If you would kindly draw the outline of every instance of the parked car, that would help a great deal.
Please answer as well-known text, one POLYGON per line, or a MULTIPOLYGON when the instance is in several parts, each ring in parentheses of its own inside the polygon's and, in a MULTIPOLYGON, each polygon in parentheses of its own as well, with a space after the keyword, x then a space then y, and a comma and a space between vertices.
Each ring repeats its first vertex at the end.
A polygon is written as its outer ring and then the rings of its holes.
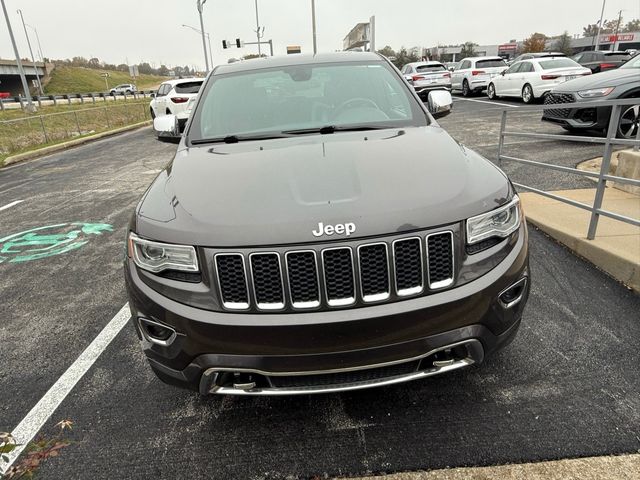
POLYGON ((110 90, 111 95, 112 94, 124 94, 131 95, 136 92, 137 92, 137 87, 133 84, 120 84, 122 85, 118 85, 110 90))
MULTIPOLYGON (((189 117, 188 106, 190 100, 196 97, 203 82, 203 78, 184 78, 165 82, 160 85, 157 92, 149 105, 151 117, 154 118, 165 115, 175 115, 179 128, 179 134, 183 131, 189 117)), ((167 136, 165 132, 157 132, 158 136, 167 136)))
POLYGON ((416 92, 424 102, 427 100, 427 96, 429 92, 435 89, 444 89, 451 90, 451 74, 442 63, 435 61, 428 61, 424 62, 417 62, 408 64, 403 67, 402 72, 407 81, 413 86, 416 92))
MULTIPOLYGON (((589 107, 587 102, 597 100, 610 100, 628 98, 640 98, 640 54, 617 69, 604 72, 570 81, 556 87, 545 97, 545 104, 567 104, 566 108, 544 110, 542 120, 558 124, 568 131, 577 131, 592 130, 607 131, 611 115, 611 107, 589 107)), ((640 124, 640 99, 638 105, 623 106, 620 116, 620 124, 616 133, 618 137, 627 138, 635 138, 640 124)))
POLYGON ((506 62, 500 57, 485 56, 483 57, 471 57, 463 59, 452 74, 452 90, 460 90, 464 96, 468 96, 472 94, 486 89, 491 79, 507 68, 506 62))
POLYGON ((590 69, 582 67, 574 61, 565 57, 539 57, 534 59, 521 61, 513 64, 499 75, 493 78, 487 88, 487 94, 490 99, 495 99, 499 97, 520 97, 526 103, 531 103, 541 98, 559 84, 582 76, 592 74, 590 69))
POLYGON ((584 67, 590 68, 593 73, 597 73, 618 68, 632 57, 629 53, 617 51, 586 51, 573 56, 572 59, 584 67))
POLYGON ((529 60, 538 58, 561 57, 566 57, 565 53, 557 52, 529 52, 520 55, 509 62, 508 61, 509 65, 525 60, 529 60))
POLYGON ((446 62, 445 65, 448 71, 453 72, 460 62, 446 62))
MULTIPOLYGON (((128 231, 125 275, 133 322, 152 369, 164 381, 209 394, 264 395, 308 394, 382 386, 427 377, 476 364, 511 341, 518 329, 529 290, 527 230, 517 194, 507 176, 490 161, 458 143, 442 129, 399 72, 384 56, 368 52, 344 52, 313 55, 294 55, 218 65, 205 81, 175 156, 153 182, 135 209, 128 231)), ((175 128, 175 116, 156 117, 157 127, 175 128)), ((448 91, 435 90, 428 97, 451 97, 448 91)))

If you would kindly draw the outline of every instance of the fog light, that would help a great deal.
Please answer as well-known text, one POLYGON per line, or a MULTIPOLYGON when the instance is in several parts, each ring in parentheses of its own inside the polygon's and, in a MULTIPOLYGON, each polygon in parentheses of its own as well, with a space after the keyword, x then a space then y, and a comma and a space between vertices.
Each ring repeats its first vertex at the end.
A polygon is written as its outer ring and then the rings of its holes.
POLYGON ((173 343, 177 334, 172 328, 144 318, 139 318, 140 327, 143 332, 145 337, 151 342, 163 346, 167 346, 173 343))
POLYGON ((505 290, 499 295, 499 299, 502 305, 505 309, 511 308, 516 305, 520 302, 524 294, 526 287, 527 281, 527 277, 525 277, 520 280, 505 290))

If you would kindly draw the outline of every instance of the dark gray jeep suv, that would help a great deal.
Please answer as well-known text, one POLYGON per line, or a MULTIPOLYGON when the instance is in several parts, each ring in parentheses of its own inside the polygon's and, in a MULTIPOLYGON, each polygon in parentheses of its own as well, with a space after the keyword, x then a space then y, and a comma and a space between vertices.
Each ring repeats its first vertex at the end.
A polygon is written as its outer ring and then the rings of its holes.
POLYGON ((374 53, 346 53, 251 60, 217 67, 205 81, 174 158, 153 182, 137 206, 128 232, 125 274, 135 328, 153 370, 165 382, 199 390, 202 394, 279 395, 349 390, 418 379, 479 363, 490 353, 507 344, 516 334, 529 291, 527 229, 517 194, 505 174, 481 156, 456 142, 439 126, 402 76, 386 59, 374 53))

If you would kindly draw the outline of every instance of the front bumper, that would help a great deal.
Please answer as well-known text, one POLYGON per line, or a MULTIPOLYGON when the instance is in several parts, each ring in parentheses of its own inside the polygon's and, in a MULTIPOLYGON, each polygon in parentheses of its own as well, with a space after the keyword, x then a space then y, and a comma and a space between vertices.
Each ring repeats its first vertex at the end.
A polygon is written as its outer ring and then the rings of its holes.
POLYGON ((207 393, 222 393, 270 395, 348 390, 417 379, 482 362, 487 355, 508 343, 516 333, 529 291, 529 281, 525 282, 520 298, 512 305, 507 306, 498 299, 503 291, 529 275, 527 237, 525 227, 515 246, 504 260, 482 277, 455 288, 426 296, 398 302, 354 309, 290 314, 248 314, 214 312, 191 307, 163 296, 142 282, 135 267, 129 261, 124 269, 134 323, 144 351, 155 373, 165 382, 207 393), (140 317, 175 329, 175 337, 169 345, 160 345, 149 338, 140 324, 140 317), (360 372, 358 378, 338 375, 347 372, 360 372), (391 372, 383 369, 389 366, 398 366, 391 372))
POLYGON ((588 106, 579 107, 582 102, 566 103, 566 108, 556 109, 549 109, 543 111, 542 121, 558 124, 576 130, 599 130, 606 129, 609 123, 611 112, 611 107, 586 107, 588 106))

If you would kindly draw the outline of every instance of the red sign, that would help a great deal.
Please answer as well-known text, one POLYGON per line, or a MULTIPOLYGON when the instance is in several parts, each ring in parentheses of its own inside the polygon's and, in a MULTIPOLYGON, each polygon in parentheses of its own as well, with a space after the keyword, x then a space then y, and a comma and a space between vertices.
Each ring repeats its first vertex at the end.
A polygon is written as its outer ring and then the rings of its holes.
POLYGON ((517 50, 517 44, 515 43, 511 43, 513 44, 507 44, 499 45, 498 47, 498 51, 513 51, 517 50))
POLYGON ((625 41, 633 41, 635 37, 636 36, 632 33, 633 34, 627 34, 609 35, 605 35, 601 36, 601 43, 611 43, 625 41))

